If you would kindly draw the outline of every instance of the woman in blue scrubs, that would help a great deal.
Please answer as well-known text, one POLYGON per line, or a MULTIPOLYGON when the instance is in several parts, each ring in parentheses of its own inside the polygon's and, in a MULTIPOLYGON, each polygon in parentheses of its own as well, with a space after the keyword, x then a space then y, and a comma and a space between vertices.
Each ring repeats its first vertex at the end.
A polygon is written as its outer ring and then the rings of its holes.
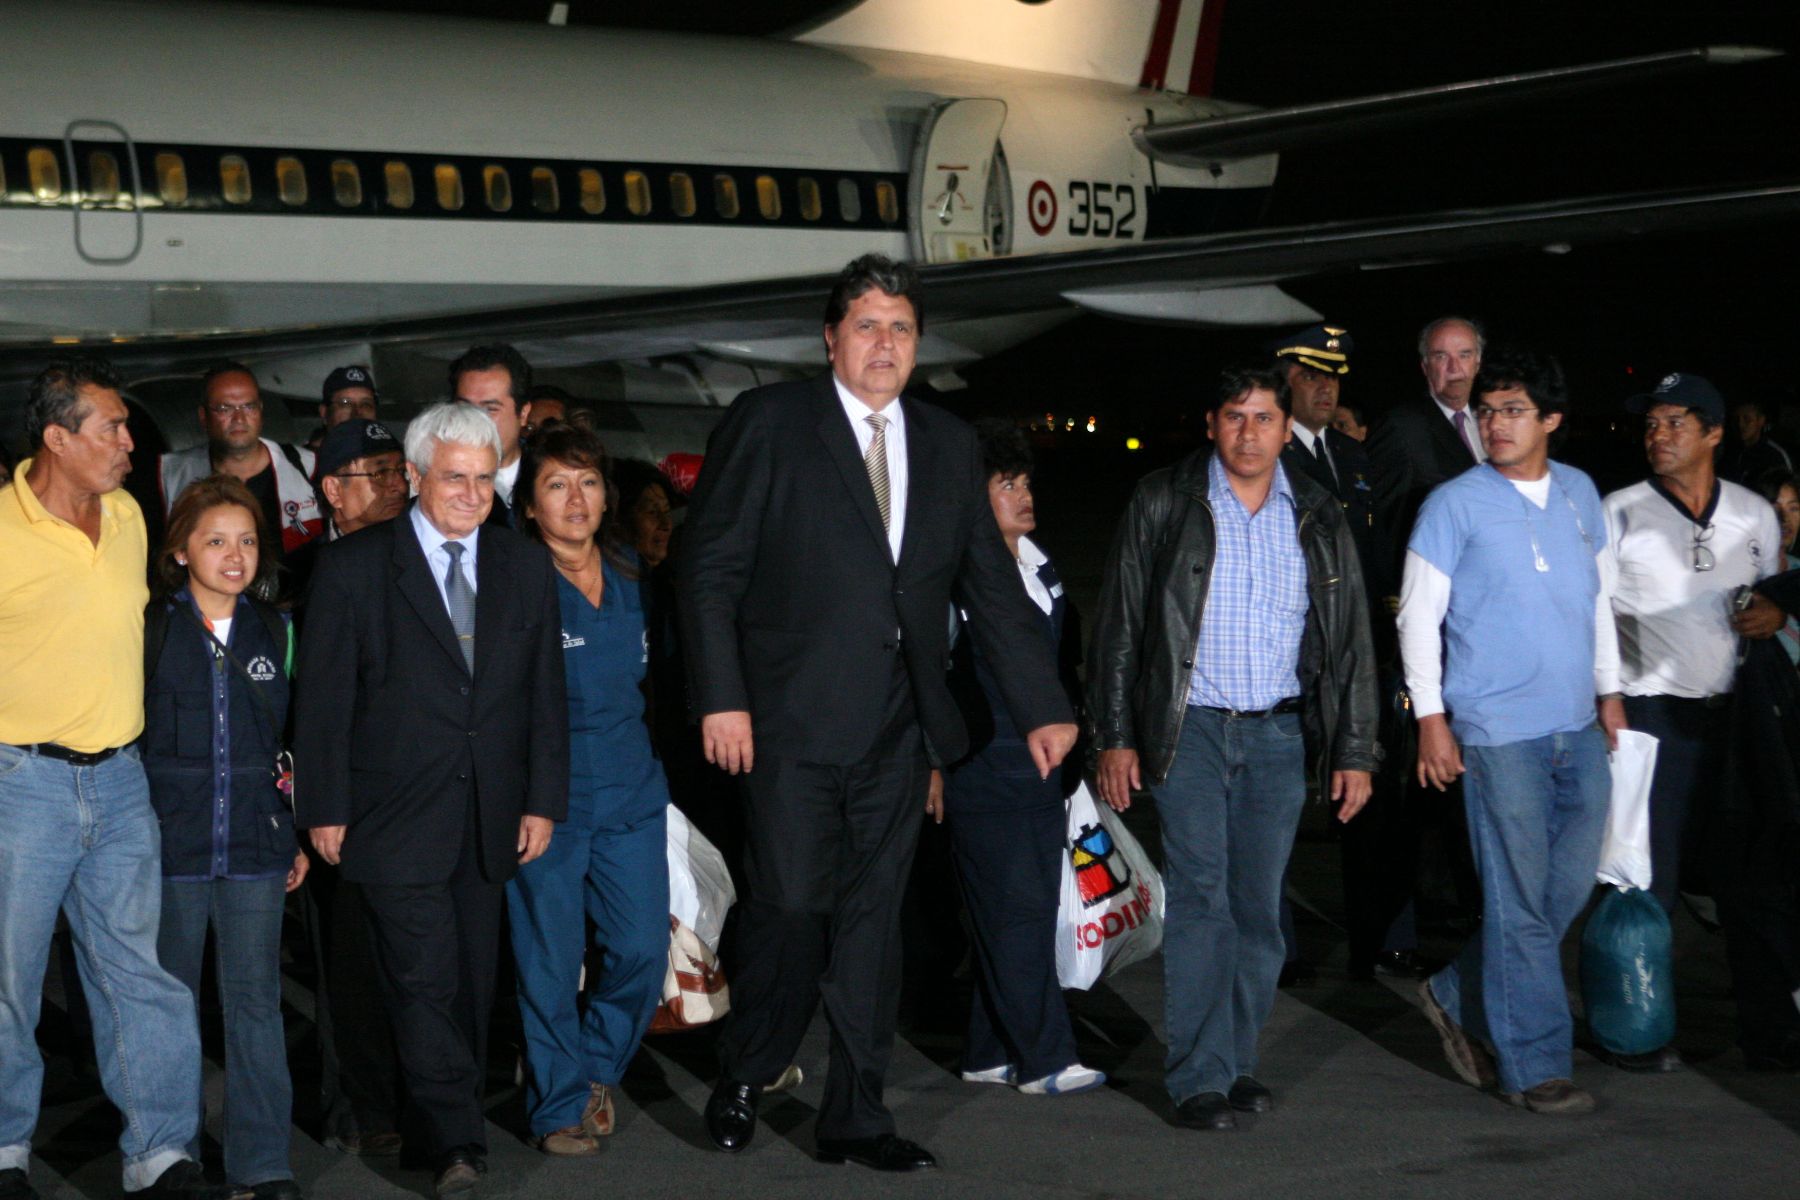
POLYGON ((548 547, 557 569, 570 723, 571 767, 569 817, 556 828, 549 849, 508 883, 509 913, 526 1045, 528 1115, 539 1149, 554 1155, 593 1155, 614 1126, 613 1091, 646 1031, 660 998, 670 938, 666 837, 667 785, 649 740, 642 687, 648 664, 645 617, 636 556, 622 541, 609 502, 608 457, 597 435, 576 425, 559 425, 541 433, 525 451, 514 493, 517 524, 548 547), (598 976, 589 979, 586 1013, 577 1010, 588 924, 603 960, 598 976))

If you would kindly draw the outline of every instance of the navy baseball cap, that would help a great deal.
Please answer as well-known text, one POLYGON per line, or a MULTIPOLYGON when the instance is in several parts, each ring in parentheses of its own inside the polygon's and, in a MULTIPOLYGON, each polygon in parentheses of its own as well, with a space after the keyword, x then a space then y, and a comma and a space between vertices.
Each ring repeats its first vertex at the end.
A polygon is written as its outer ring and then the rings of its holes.
POLYGON ((347 388, 360 387, 375 391, 375 384, 368 368, 360 365, 351 365, 337 368, 328 375, 323 385, 322 401, 328 404, 336 393, 347 388))
POLYGON ((1710 381, 1698 375, 1671 373, 1664 376, 1652 391, 1630 397, 1625 404, 1627 411, 1642 414, 1657 406, 1667 404, 1698 412, 1710 424, 1721 424, 1725 419, 1726 405, 1723 397, 1710 381))
POLYGON ((352 418, 332 427, 326 435, 316 454, 314 482, 340 470, 353 461, 371 455, 392 452, 403 452, 402 443, 380 422, 359 418, 352 418))

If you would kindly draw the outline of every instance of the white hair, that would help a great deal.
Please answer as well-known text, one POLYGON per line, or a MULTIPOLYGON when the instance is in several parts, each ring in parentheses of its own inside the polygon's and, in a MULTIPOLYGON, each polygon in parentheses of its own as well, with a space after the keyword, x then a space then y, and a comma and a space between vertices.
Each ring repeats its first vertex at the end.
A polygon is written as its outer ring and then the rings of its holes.
POLYGON ((408 423, 404 442, 406 459, 422 474, 429 473, 438 444, 449 444, 491 449, 498 463, 502 450, 499 431, 487 413, 474 405, 461 402, 444 402, 425 408, 408 423))
POLYGON ((1438 331, 1452 325, 1460 325, 1466 327, 1477 340, 1478 355, 1485 352, 1486 340, 1485 329, 1478 321, 1469 318, 1452 315, 1437 318, 1424 326, 1419 335, 1417 344, 1420 360, 1424 361, 1428 355, 1430 341, 1438 331))

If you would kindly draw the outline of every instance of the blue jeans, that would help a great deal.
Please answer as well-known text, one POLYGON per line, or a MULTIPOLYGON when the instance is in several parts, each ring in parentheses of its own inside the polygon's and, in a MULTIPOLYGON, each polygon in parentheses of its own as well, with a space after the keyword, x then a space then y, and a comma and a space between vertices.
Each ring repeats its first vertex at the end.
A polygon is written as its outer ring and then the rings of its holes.
POLYGON ((159 965, 156 949, 161 898, 159 829, 136 748, 127 748, 101 764, 82 768, 9 745, 0 745, 0 1169, 26 1168, 42 1090, 43 1063, 35 1041, 48 954, 59 907, 67 915, 79 954, 78 967, 89 1006, 103 1088, 125 1119, 120 1141, 126 1191, 142 1190, 182 1158, 197 1137, 201 1058, 193 997, 159 965))
POLYGON ((1464 795, 1474 859, 1483 892, 1483 926, 1455 961, 1430 979, 1431 992, 1463 1030, 1494 1045, 1502 1090, 1516 1094, 1547 1080, 1571 1077, 1573 1027, 1560 960, 1560 941, 1593 893, 1611 792, 1605 734, 1596 727, 1498 746, 1463 746, 1464 795))
POLYGON ((506 887, 527 1063, 527 1108, 534 1137, 578 1123, 588 1098, 590 1081, 615 1086, 635 1053, 660 1000, 670 943, 666 808, 628 825, 602 825, 595 807, 615 807, 608 802, 571 795, 570 818, 557 825, 546 854, 522 868, 506 887), (589 978, 586 1014, 578 1013, 579 982, 589 920, 604 958, 598 978, 589 978))
MULTIPOLYGON (((227 1180, 243 1187, 293 1177, 289 1161, 292 1113, 292 1090, 281 1007, 280 946, 286 880, 279 876, 261 880, 163 881, 162 921, 157 946, 162 964, 198 999, 207 933, 210 924, 216 944, 215 964, 225 1039, 225 1084, 223 1110, 224 1157, 227 1180)), ((198 1160, 198 1137, 188 1150, 198 1160)), ((203 1114, 204 1097, 194 1098, 203 1114)))
POLYGON ((1214 709, 1189 705, 1167 780, 1153 787, 1163 834, 1166 906, 1163 942, 1167 1030, 1166 1087, 1175 1103, 1204 1092, 1226 1092, 1237 1077, 1255 1072, 1257 1038, 1271 1011, 1285 950, 1279 920, 1280 886, 1304 802, 1305 760, 1300 716, 1290 713, 1264 717, 1234 717, 1214 709))

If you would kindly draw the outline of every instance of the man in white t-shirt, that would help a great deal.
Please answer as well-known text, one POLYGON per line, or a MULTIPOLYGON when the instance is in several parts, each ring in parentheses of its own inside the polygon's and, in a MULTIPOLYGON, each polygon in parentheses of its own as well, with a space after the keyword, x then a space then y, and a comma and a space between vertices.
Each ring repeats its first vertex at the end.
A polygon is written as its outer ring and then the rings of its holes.
MULTIPOLYGON (((1778 519, 1771 505, 1747 488, 1717 479, 1714 463, 1726 413, 1724 399, 1711 383, 1697 375, 1669 374, 1651 392, 1630 398, 1626 408, 1642 415, 1651 478, 1606 496, 1603 509, 1618 571, 1613 604, 1620 646, 1622 690, 1629 726, 1656 736, 1660 744, 1651 795, 1652 893, 1673 914, 1684 864, 1694 866, 1707 806, 1704 794, 1725 776, 1729 708, 1740 636, 1764 638, 1775 635, 1785 618, 1768 599, 1754 595, 1740 612, 1733 599, 1783 565, 1778 519)), ((1619 1067, 1641 1071, 1671 1071, 1682 1065, 1671 1045, 1645 1054, 1624 1056, 1596 1052, 1619 1067)))

